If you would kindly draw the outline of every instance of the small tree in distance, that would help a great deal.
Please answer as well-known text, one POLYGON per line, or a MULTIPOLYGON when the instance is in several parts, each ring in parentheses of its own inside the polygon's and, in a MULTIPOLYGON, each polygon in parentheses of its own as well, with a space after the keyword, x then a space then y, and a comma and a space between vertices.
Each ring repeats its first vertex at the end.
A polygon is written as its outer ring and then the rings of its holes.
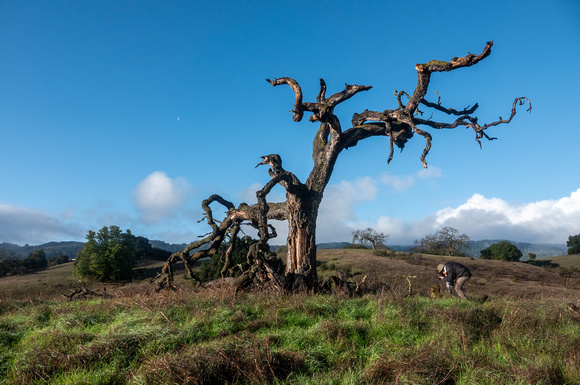
POLYGON ((415 240, 414 243, 413 252, 420 253, 438 255, 459 256, 466 257, 466 251, 469 245, 469 237, 465 234, 458 234, 458 230, 447 226, 433 234, 428 235, 420 240, 415 240))
POLYGON ((576 254, 580 254, 580 234, 573 236, 569 236, 569 238, 566 244, 567 244, 568 250, 568 255, 576 254))
POLYGON ((110 281, 128 279, 132 277, 133 268, 136 262, 136 249, 135 238, 129 229, 125 234, 118 226, 105 226, 97 233, 91 230, 87 235, 87 241, 75 260, 74 271, 75 275, 82 277, 88 277, 96 279, 100 281, 110 281))
POLYGON ((67 255, 65 255, 61 252, 59 255, 51 257, 48 260, 48 266, 54 266, 62 264, 67 263, 71 260, 70 259, 67 255))
POLYGON ((480 254, 482 259, 513 261, 515 262, 520 260, 523 255, 521 251, 514 245, 507 241, 503 241, 498 243, 493 244, 485 249, 481 250, 480 254))
POLYGON ((375 250, 379 247, 386 247, 385 243, 389 236, 389 235, 383 233, 379 233, 375 230, 369 227, 363 230, 357 230, 353 232, 353 245, 358 244, 366 248, 370 247, 371 249, 375 250))

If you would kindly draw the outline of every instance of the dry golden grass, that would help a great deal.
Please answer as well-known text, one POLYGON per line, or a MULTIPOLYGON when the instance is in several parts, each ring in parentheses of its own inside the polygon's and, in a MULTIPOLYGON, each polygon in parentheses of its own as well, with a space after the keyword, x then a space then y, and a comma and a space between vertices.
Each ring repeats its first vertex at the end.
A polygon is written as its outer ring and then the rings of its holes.
MULTIPOLYGON (((580 297, 580 255, 564 256, 538 260, 535 265, 524 263, 394 252, 387 253, 361 249, 325 249, 317 252, 319 279, 321 281, 341 271, 345 272, 349 281, 358 282, 367 275, 364 287, 371 290, 389 291, 396 294, 409 294, 430 295, 433 286, 440 284, 435 269, 438 264, 448 261, 458 261, 468 266, 473 276, 467 287, 467 295, 476 297, 491 296, 503 296, 520 299, 525 298, 549 298, 572 299, 580 297)), ((47 299, 63 298, 82 286, 78 278, 73 275, 73 262, 24 275, 0 278, 0 301, 47 299)), ((152 292, 155 286, 148 283, 149 279, 162 269, 163 261, 142 261, 136 271, 134 280, 129 282, 100 283, 96 281, 84 280, 88 288, 101 294, 104 289, 111 295, 128 296, 152 292)), ((193 287, 194 282, 186 278, 181 264, 176 264, 176 286, 187 288, 193 287)))
POLYGON ((346 249, 338 250, 328 249, 319 251, 317 256, 322 268, 319 269, 321 278, 332 274, 337 269, 351 272, 351 281, 360 281, 364 275, 368 275, 367 281, 369 285, 376 284, 385 284, 387 289, 403 292, 409 288, 409 281, 414 294, 429 295, 433 286, 441 283, 435 271, 438 264, 450 261, 460 262, 468 267, 473 275, 467 286, 467 295, 480 296, 488 295, 505 296, 516 298, 549 298, 549 297, 574 299, 580 297, 580 271, 568 270, 564 271, 562 267, 551 265, 560 263, 564 266, 572 266, 580 260, 580 256, 567 256, 551 258, 549 264, 538 266, 526 263, 489 260, 404 253, 384 253, 361 249, 346 249))

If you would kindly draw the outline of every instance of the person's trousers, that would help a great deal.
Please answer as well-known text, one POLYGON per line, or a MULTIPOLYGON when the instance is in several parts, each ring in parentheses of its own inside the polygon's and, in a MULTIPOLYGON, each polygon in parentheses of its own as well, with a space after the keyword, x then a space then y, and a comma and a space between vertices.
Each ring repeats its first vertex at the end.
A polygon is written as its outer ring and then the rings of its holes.
POLYGON ((464 292, 464 288, 467 283, 470 279, 472 277, 459 277, 455 282, 454 286, 449 288, 451 293, 451 294, 459 296, 462 299, 466 299, 465 293, 464 292))

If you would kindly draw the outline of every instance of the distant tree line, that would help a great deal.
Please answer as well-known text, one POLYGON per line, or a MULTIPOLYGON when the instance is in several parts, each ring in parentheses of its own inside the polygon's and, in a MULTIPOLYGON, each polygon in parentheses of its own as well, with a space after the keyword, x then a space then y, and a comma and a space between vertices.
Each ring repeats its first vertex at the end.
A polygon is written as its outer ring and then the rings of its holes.
MULTIPOLYGON (((414 242, 413 252, 437 255, 460 256, 467 256, 466 252, 469 246, 469 237, 464 234, 459 235, 458 230, 450 227, 445 227, 440 230, 421 239, 414 242)), ((493 244, 486 248, 480 250, 480 258, 484 259, 510 261, 520 261, 523 256, 522 251, 516 246, 508 241, 501 241, 493 244)), ((580 254, 580 235, 570 236, 567 242, 568 254, 580 254)), ((527 253, 529 261, 535 261, 538 256, 534 253, 527 253)))
MULTIPOLYGON (((433 234, 428 235, 420 240, 416 240, 413 251, 419 253, 450 256, 459 256, 463 257, 468 256, 466 252, 469 246, 469 237, 465 234, 460 234, 457 229, 450 227, 443 227, 442 229, 433 234)), ((515 261, 519 261, 523 254, 516 246, 507 241, 502 241, 493 244, 486 248, 480 251, 480 258, 494 260, 515 261)), ((535 259, 535 256, 530 255, 530 259, 535 259)))
POLYGON ((176 252, 181 251, 186 248, 188 244, 187 243, 173 244, 168 243, 164 241, 156 240, 149 240, 150 244, 153 249, 159 249, 168 251, 172 253, 176 252))
POLYGON ((31 253, 24 259, 18 258, 14 252, 4 250, 0 250, 0 277, 16 275, 23 275, 36 270, 39 269, 64 263, 71 261, 68 256, 60 254, 61 255, 50 257, 48 260, 45 253, 41 248, 31 253))

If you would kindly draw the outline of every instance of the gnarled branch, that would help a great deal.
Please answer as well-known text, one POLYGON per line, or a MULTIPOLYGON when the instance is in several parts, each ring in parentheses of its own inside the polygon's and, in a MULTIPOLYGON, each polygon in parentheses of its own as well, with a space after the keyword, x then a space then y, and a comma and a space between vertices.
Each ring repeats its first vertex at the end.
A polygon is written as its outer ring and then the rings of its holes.
POLYGON ((406 112, 410 115, 412 115, 426 95, 430 80, 431 73, 435 72, 450 71, 460 68, 474 65, 485 58, 490 55, 493 44, 493 41, 488 41, 481 54, 477 55, 469 53, 465 56, 460 58, 454 57, 449 62, 437 60, 433 60, 424 64, 416 64, 415 68, 417 71, 417 86, 412 96, 409 100, 405 108, 406 112))
POLYGON ((447 108, 440 105, 440 100, 436 103, 429 102, 423 98, 420 103, 430 108, 432 108, 449 115, 469 115, 475 112, 479 106, 477 102, 470 108, 468 107, 461 111, 458 111, 452 108, 447 108))
POLYGON ((266 79, 272 86, 278 86, 276 85, 286 84, 290 86, 294 90, 295 96, 294 110, 292 110, 293 114, 293 121, 297 122, 301 121, 303 116, 302 94, 302 90, 298 84, 294 79, 287 77, 281 77, 283 78, 278 78, 274 80, 266 79))
POLYGON ((469 115, 464 115, 458 118, 452 123, 437 122, 418 118, 414 118, 416 123, 426 125, 438 129, 452 129, 460 126, 464 126, 472 128, 476 134, 476 141, 481 145, 480 139, 484 137, 489 140, 497 139, 489 136, 483 131, 490 127, 496 126, 500 124, 505 124, 510 123, 513 118, 516 114, 517 105, 523 105, 527 102, 529 105, 527 111, 531 112, 532 108, 531 101, 526 97, 518 97, 513 101, 510 117, 507 119, 503 119, 500 115, 499 120, 483 125, 479 125, 477 118, 469 115))

